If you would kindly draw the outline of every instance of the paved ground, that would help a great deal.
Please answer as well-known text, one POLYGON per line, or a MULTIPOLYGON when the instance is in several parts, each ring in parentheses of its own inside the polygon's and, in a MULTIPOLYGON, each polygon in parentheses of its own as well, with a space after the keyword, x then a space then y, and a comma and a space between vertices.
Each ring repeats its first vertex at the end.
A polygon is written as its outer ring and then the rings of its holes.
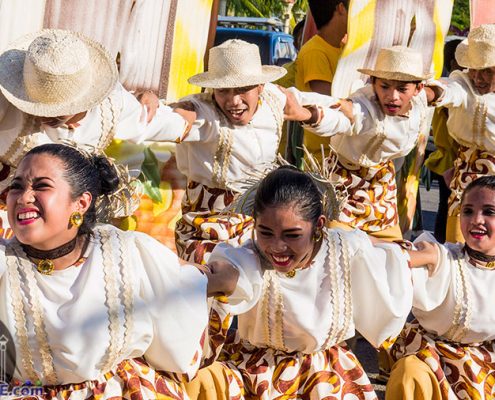
MULTIPOLYGON (((363 365, 380 399, 384 399, 384 394, 385 386, 376 380, 378 373, 378 368, 376 356, 376 351, 363 339, 358 339, 356 345, 355 354, 363 365)), ((438 186, 434 181, 430 190, 428 192, 422 185, 420 188, 420 192, 423 221, 423 228, 426 230, 433 231, 436 212, 438 205, 438 186)))

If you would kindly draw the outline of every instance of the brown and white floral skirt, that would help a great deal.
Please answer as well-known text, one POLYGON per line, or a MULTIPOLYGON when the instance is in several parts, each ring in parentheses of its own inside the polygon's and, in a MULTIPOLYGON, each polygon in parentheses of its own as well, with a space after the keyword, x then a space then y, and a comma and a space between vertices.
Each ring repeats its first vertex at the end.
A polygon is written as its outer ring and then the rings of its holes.
POLYGON ((370 167, 363 167, 359 165, 336 160, 336 154, 330 154, 331 160, 330 165, 334 165, 332 176, 336 183, 336 190, 347 194, 347 201, 339 217, 339 221, 369 233, 381 231, 392 227, 398 224, 397 197, 397 188, 395 178, 395 169, 393 161, 386 162, 370 167))
POLYGON ((196 182, 189 181, 182 203, 182 218, 176 223, 176 244, 178 255, 183 259, 200 264, 206 263, 210 254, 216 245, 220 243, 227 243, 237 246, 248 240, 251 236, 254 223, 252 217, 234 213, 225 214, 221 212, 232 203, 237 193, 233 191, 216 188, 211 188, 196 182))
POLYGON ((156 371, 152 368, 141 358, 125 360, 119 363, 117 367, 103 375, 97 380, 67 385, 47 386, 43 387, 43 394, 34 396, 23 397, 24 400, 32 400, 107 399, 172 399, 176 400, 189 399, 183 391, 181 384, 177 383, 172 377, 163 372, 156 371))
POLYGON ((220 360, 229 371, 229 399, 259 399, 263 400, 274 399, 342 399, 346 398, 367 399, 377 399, 376 394, 363 368, 351 350, 341 345, 336 345, 326 350, 310 354, 304 354, 300 352, 286 352, 269 348, 258 348, 245 341, 225 346, 220 360))
POLYGON ((495 398, 495 350, 494 341, 474 344, 464 344, 451 342, 425 330, 416 320, 407 324, 390 350, 390 355, 394 361, 407 356, 414 355, 429 366, 436 377, 440 386, 441 395, 443 400, 458 399, 471 399, 486 400, 495 398))

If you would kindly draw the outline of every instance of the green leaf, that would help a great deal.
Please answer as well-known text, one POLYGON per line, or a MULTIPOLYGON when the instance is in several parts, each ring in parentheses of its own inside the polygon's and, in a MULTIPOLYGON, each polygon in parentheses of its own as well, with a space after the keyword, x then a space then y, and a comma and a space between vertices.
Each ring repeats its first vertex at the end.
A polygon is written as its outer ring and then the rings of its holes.
POLYGON ((162 196, 158 186, 154 186, 149 180, 143 182, 143 193, 147 195, 154 203, 158 203, 162 202, 162 196))
POLYGON ((143 190, 145 194, 151 198, 153 202, 162 202, 162 197, 159 188, 161 179, 160 176, 160 167, 159 162, 153 152, 150 148, 146 147, 144 150, 144 160, 141 166, 141 174, 139 175, 139 179, 143 184, 143 190))

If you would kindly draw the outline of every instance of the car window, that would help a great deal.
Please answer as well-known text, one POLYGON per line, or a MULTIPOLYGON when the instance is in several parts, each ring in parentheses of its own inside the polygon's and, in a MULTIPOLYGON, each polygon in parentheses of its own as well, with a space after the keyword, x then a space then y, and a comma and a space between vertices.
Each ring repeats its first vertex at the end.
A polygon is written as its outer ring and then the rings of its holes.
POLYGON ((282 65, 290 61, 296 60, 297 52, 293 44, 293 40, 285 38, 280 37, 276 42, 274 48, 274 64, 278 65, 282 65))

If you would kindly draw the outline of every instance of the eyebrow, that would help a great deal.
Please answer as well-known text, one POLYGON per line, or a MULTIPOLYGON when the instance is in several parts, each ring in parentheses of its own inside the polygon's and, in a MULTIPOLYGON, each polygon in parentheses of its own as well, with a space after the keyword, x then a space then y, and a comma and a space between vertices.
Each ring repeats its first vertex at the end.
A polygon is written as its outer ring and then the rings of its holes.
MULTIPOLYGON (((283 230, 283 232, 287 232, 300 231, 304 229, 297 227, 299 228, 292 228, 283 230)), ((259 228, 272 231, 272 229, 261 224, 258 225, 259 228)))
MULTIPOLYGON (((52 178, 48 177, 37 177, 33 179, 34 184, 35 183, 42 180, 46 179, 51 181, 55 183, 55 182, 52 178)), ((22 178, 18 176, 18 177, 13 178, 13 181, 22 181, 22 178)))

